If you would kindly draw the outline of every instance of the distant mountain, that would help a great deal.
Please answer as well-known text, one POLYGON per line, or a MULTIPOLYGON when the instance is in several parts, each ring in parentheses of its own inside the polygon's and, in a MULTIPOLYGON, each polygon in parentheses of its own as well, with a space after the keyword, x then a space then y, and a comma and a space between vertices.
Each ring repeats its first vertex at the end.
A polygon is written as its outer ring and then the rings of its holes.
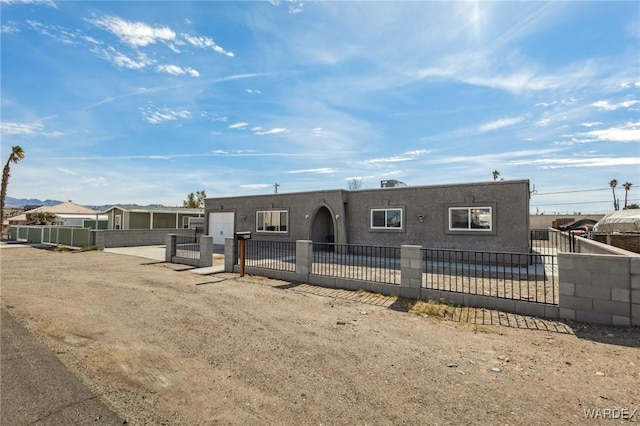
MULTIPOLYGON (((52 206, 57 205, 62 203, 62 201, 48 199, 44 201, 37 199, 19 199, 6 196, 5 207, 16 208, 22 208, 26 206, 52 206)), ((164 207, 160 204, 150 204, 146 206, 142 206, 137 204, 133 204, 123 203, 119 204, 115 204, 101 205, 85 205, 84 207, 90 208, 99 211, 103 211, 115 205, 119 205, 131 207, 164 207)))
POLYGON ((52 206, 60 204, 63 201, 53 200, 49 200, 42 201, 38 199, 18 199, 7 196, 5 200, 5 206, 9 207, 22 208, 25 206, 41 206, 39 205, 48 206, 52 206))

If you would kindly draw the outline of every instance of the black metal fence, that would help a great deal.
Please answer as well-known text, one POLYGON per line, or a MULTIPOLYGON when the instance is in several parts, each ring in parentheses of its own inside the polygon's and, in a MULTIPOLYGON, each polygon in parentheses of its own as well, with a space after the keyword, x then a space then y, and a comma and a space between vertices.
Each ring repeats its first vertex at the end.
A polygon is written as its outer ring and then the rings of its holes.
MULTIPOLYGON (((540 249, 529 253, 517 253, 435 249, 422 249, 423 273, 423 288, 550 304, 558 304, 557 256, 551 249, 549 254, 540 249)), ((310 273, 317 275, 396 285, 401 285, 401 247, 353 245, 330 243, 313 243, 313 256, 310 273)), ((246 240, 245 266, 257 268, 296 272, 296 242, 246 240)), ((236 240, 236 252, 239 258, 239 242, 236 240)))
POLYGON ((528 253, 479 252, 462 250, 422 249, 424 263, 423 286, 428 289, 447 291, 551 304, 558 304, 557 256, 553 254, 528 253))
POLYGON ((319 275, 399 285, 401 280, 400 259, 402 250, 398 247, 354 245, 331 243, 314 243, 314 253, 312 265, 312 273, 319 275))
POLYGON ((178 257, 190 259, 200 259, 200 236, 180 236, 176 236, 175 252, 175 256, 178 257))
MULTIPOLYGON (((249 239, 251 240, 245 240, 246 246, 246 251, 245 266, 264 269, 288 271, 295 272, 296 268, 296 243, 288 241, 270 241, 249 239)), ((236 239, 236 261, 237 263, 240 255, 239 243, 236 239)))
POLYGON ((570 232, 546 229, 539 230, 530 230, 530 246, 531 252, 535 252, 543 254, 554 254, 559 251, 566 252, 576 252, 576 242, 577 238, 581 238, 579 234, 570 232))

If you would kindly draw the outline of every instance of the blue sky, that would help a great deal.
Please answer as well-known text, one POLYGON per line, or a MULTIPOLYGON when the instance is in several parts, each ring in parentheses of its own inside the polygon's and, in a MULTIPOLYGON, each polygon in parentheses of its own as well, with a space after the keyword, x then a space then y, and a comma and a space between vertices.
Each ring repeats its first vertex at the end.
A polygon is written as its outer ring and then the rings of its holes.
POLYGON ((623 182, 633 183, 629 202, 640 202, 640 2, 321 2, 273 1, 251 2, 73 2, 1 0, 1 94, 2 162, 12 145, 22 145, 27 158, 12 168, 9 197, 69 200, 86 205, 125 203, 180 205, 188 193, 204 189, 209 197, 271 193, 277 181, 281 192, 347 188, 349 179, 362 178, 363 188, 378 188, 382 179, 397 179, 413 186, 490 181, 496 168, 504 179, 529 179, 536 190, 531 200, 531 212, 609 212, 613 206, 609 180, 618 179, 617 195, 624 204, 623 182))

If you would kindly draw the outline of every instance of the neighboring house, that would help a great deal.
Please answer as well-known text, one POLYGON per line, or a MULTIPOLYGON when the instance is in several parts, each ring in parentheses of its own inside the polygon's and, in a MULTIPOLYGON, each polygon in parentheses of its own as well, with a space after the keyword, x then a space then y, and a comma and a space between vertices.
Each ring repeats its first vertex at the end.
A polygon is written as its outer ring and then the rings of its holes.
POLYGON ((96 221, 98 222, 98 226, 102 228, 106 226, 106 216, 101 215, 98 211, 79 205, 69 201, 53 206, 43 206, 28 210, 16 216, 7 219, 5 223, 10 226, 20 225, 24 225, 28 224, 28 215, 33 213, 44 212, 51 214, 53 217, 52 225, 83 227, 95 227, 96 221))
POLYGON ((195 228, 199 218, 200 223, 204 215, 204 209, 173 207, 151 207, 127 206, 115 205, 103 212, 108 218, 108 229, 116 230, 119 229, 170 229, 195 228))
POLYGON ((302 240, 383 246, 418 245, 429 248, 529 253, 529 206, 530 192, 528 180, 518 180, 446 185, 380 188, 354 191, 337 190, 216 198, 207 198, 205 204, 206 221, 205 234, 213 236, 214 244, 223 244, 225 237, 232 237, 237 231, 251 231, 255 239, 289 241, 302 240))

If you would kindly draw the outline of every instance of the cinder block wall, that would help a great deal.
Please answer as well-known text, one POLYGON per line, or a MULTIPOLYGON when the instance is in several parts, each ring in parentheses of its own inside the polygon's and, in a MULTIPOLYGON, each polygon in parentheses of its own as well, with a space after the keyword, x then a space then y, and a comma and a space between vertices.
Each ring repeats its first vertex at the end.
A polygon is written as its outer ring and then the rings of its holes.
POLYGON ((635 258, 630 258, 630 268, 631 294, 631 307, 632 325, 636 326, 640 326, 640 257, 635 258))
POLYGON ((640 257, 570 253, 559 253, 558 264, 560 281, 559 296, 559 311, 560 318, 592 323, 628 326, 635 325, 640 325, 640 257))
POLYGON ((191 229, 156 229, 152 230, 91 230, 92 235, 90 240, 94 246, 101 248, 122 247, 129 247, 153 245, 164 245, 166 241, 166 234, 175 234, 181 236, 188 236, 195 235, 195 230, 191 229))

